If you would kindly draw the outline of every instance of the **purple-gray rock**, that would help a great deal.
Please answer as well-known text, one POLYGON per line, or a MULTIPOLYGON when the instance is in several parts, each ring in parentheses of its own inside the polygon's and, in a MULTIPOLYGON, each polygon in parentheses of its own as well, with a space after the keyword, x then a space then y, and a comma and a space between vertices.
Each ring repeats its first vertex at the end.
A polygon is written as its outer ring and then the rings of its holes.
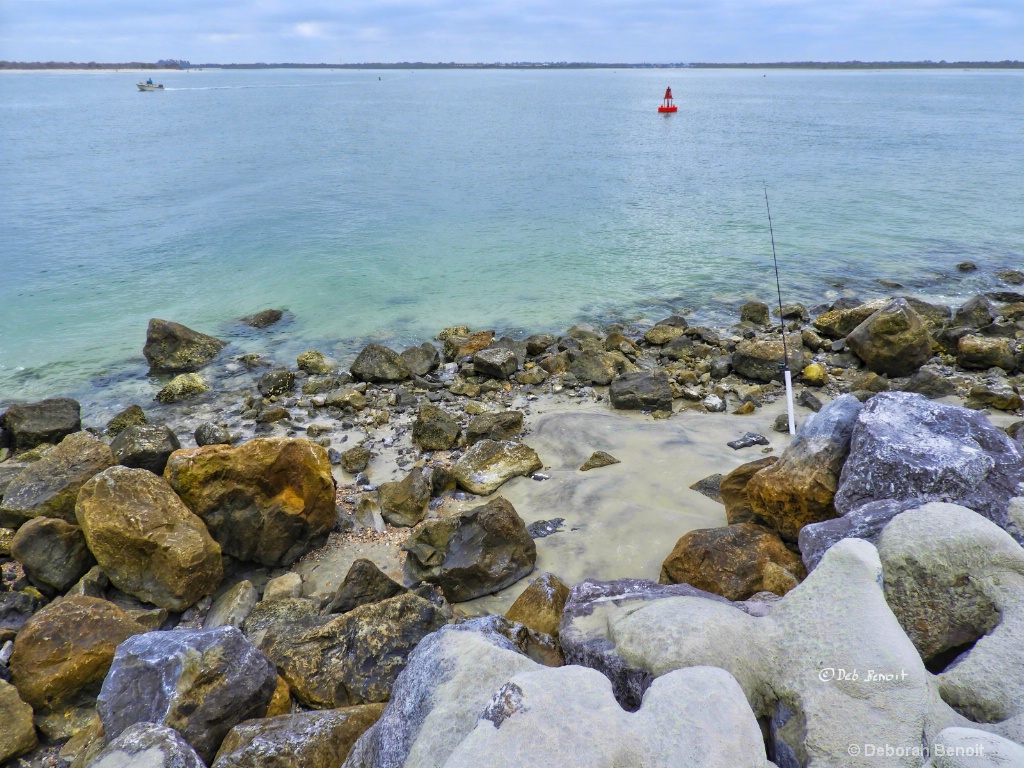
POLYGON ((647 371, 625 373, 612 380, 609 393, 612 406, 617 409, 654 411, 659 410, 671 411, 673 402, 671 389, 667 373, 663 371, 648 372, 647 371))
POLYGON ((213 629, 150 632, 132 637, 119 645, 98 697, 97 708, 107 737, 115 737, 136 723, 147 722, 173 726, 208 764, 212 761, 222 739, 233 726, 244 720, 265 715, 277 684, 277 674, 274 665, 234 627, 226 626, 213 629))
POLYGON ((79 401, 69 398, 54 398, 36 402, 11 406, 0 418, 0 428, 8 433, 7 439, 11 444, 15 452, 21 452, 45 443, 54 444, 59 443, 65 437, 81 429, 81 414, 79 401))
POLYGON ((853 430, 849 455, 843 468, 834 504, 841 516, 871 501, 888 500, 943 501, 960 504, 978 512, 1007 531, 1019 542, 1024 543, 1024 533, 1006 512, 1009 499, 1018 494, 1016 488, 1024 479, 1024 449, 982 415, 969 409, 931 401, 920 395, 902 392, 888 392, 875 395, 861 410, 853 430))
POLYGON ((818 564, 825 553, 832 545, 845 538, 860 538, 874 543, 886 525, 896 516, 904 511, 918 506, 922 503, 915 498, 900 501, 886 500, 869 502, 840 517, 804 526, 799 533, 799 548, 802 559, 808 572, 812 571, 818 564))
POLYGON ((135 468, 146 469, 158 475, 162 475, 170 454, 182 447, 172 428, 164 425, 139 425, 126 428, 113 440, 110 447, 120 465, 135 468))
POLYGON ((136 766, 148 768, 205 768, 205 764, 196 752, 178 732, 172 728, 152 723, 137 723, 126 730, 111 742, 88 763, 89 768, 132 768, 136 766))

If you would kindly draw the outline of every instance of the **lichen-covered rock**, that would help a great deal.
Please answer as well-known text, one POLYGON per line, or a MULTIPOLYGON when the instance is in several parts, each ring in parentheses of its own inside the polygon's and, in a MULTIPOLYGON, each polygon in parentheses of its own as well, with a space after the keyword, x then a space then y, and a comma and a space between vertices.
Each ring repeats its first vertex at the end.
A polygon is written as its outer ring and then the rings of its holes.
POLYGON ((90 718, 97 694, 115 655, 115 650, 125 639, 144 631, 141 626, 114 604, 97 598, 74 596, 53 602, 34 615, 18 633, 10 663, 13 681, 23 700, 32 706, 38 716, 52 724, 51 735, 69 736, 90 718))
POLYGON ((272 768, 276 766, 294 766, 304 768, 338 768, 346 758, 357 739, 378 720, 383 709, 383 704, 369 704, 339 709, 289 714, 244 722, 234 727, 224 739, 212 768, 272 768))
POLYGON ((557 637, 564 607, 569 595, 569 588, 551 573, 543 573, 524 590, 504 615, 509 621, 518 622, 537 632, 557 637))
POLYGON ((904 299, 894 299, 862 322, 846 338, 847 345, 873 372, 892 377, 906 376, 912 374, 932 356, 932 339, 922 320, 904 299))
POLYGON ((205 763, 187 741, 173 728, 151 723, 138 723, 127 729, 95 755, 88 763, 88 768, 205 768, 205 763))
POLYGON ((798 555, 789 550, 778 536, 764 527, 748 523, 740 523, 726 527, 694 530, 681 537, 662 565, 660 579, 663 584, 687 583, 697 588, 736 601, 745 600, 756 593, 764 591, 784 594, 797 585, 806 574, 803 563, 798 555))
POLYGON ((376 603, 364 605, 342 615, 315 618, 293 625, 269 628, 261 643, 261 648, 274 662, 296 697, 309 707, 330 708, 387 701, 396 678, 405 666, 408 656, 422 638, 444 625, 445 619, 433 604, 408 592, 376 603))
POLYGON ((430 485, 424 477, 421 469, 416 467, 403 480, 384 483, 379 487, 379 497, 382 516, 386 522, 393 526, 412 527, 425 518, 428 512, 430 499, 430 485))
MULTIPOLYGON (((781 338, 774 336, 741 341, 737 346, 732 356, 732 367, 738 374, 756 381, 768 382, 783 379, 784 346, 781 338)), ((794 371, 802 371, 810 361, 799 334, 787 334, 785 347, 788 352, 790 369, 794 371)))
POLYGON ((331 373, 333 366, 327 359, 323 353, 316 350, 309 350, 299 355, 296 359, 296 364, 299 370, 311 375, 325 375, 331 373))
POLYGON ((245 720, 264 715, 277 686, 277 676, 273 664, 233 626, 212 629, 151 632, 133 637, 119 646, 98 698, 98 709, 107 737, 115 737, 136 723, 155 723, 177 730, 207 763, 211 762, 223 738, 233 726, 245 720))
POLYGON ((503 484, 514 477, 527 475, 540 469, 543 465, 536 452, 525 444, 512 441, 481 440, 470 447, 454 465, 453 474, 459 486, 465 490, 480 495, 487 495, 493 492, 503 484))
POLYGON ((117 414, 108 423, 106 429, 107 434, 115 437, 128 427, 144 425, 148 423, 148 419, 143 409, 138 404, 133 404, 117 414))
POLYGON ((536 545, 527 532, 525 524, 511 504, 500 496, 485 504, 469 510, 457 516, 428 520, 412 534, 402 547, 408 554, 404 568, 406 583, 424 582, 438 585, 449 602, 460 602, 496 592, 514 583, 533 571, 536 561, 536 545))
POLYGON ((341 465, 343 470, 351 474, 362 472, 366 469, 372 457, 372 453, 364 446, 359 445, 341 453, 341 465))
POLYGON ((983 415, 965 408, 928 400, 921 395, 899 392, 877 394, 867 402, 857 417, 851 438, 849 456, 844 465, 834 503, 837 512, 844 515, 868 502, 885 500, 950 501, 970 508, 996 523, 1019 542, 1024 542, 1024 531, 1006 514, 1009 499, 1017 495, 1016 488, 1024 479, 1024 448, 996 427, 983 415))
POLYGON ((38 517, 32 519, 19 528, 11 543, 11 556, 22 565, 26 573, 34 583, 46 585, 62 593, 75 584, 95 563, 80 527, 55 518, 38 517))
POLYGON ((336 521, 335 486, 326 449, 305 439, 270 438, 252 440, 236 447, 217 445, 175 452, 168 461, 165 477, 187 506, 205 522, 225 553, 242 560, 251 560, 270 566, 289 565, 305 552, 317 538, 326 534, 336 521))
POLYGON ((1008 372, 1013 372, 1017 364, 1013 347, 1007 339, 973 335, 961 336, 957 343, 957 363, 963 368, 984 370, 993 367, 998 367, 1008 372))
POLYGON ((443 339, 443 351, 446 361, 457 361, 473 355, 489 346, 493 342, 495 333, 493 330, 468 333, 468 328, 467 332, 448 336, 443 339))
POLYGON ((446 450, 455 446, 461 431, 457 420, 446 411, 438 406, 426 402, 420 408, 416 419, 413 424, 412 437, 413 442, 424 450, 446 450))
POLYGON ((361 606, 379 602, 407 592, 408 590, 383 573, 372 561, 360 558, 354 561, 335 595, 330 598, 324 609, 324 613, 346 613, 361 606))
POLYGON ((665 344, 685 333, 685 327, 658 324, 648 330, 644 335, 644 339, 649 344, 656 346, 660 346, 665 344))
POLYGON ((741 465, 722 478, 719 487, 719 492, 722 502, 725 506, 726 517, 729 525, 740 523, 753 523, 760 524, 761 519, 753 510, 747 496, 747 486, 751 478, 758 472, 778 462, 778 456, 767 456, 741 465))
POLYGON ((755 324, 764 326, 770 324, 770 314, 768 305, 762 302, 756 301, 747 301, 740 308, 740 314, 741 322, 750 322, 755 324))
POLYGON ((977 329, 988 325, 994 320, 996 315, 993 305, 986 297, 978 295, 973 297, 955 310, 950 325, 954 328, 966 328, 977 329))
POLYGON ((410 377, 410 371, 403 358, 396 352, 387 347, 377 344, 370 344, 363 349, 352 364, 350 371, 357 380, 375 382, 384 382, 401 381, 410 377))
POLYGON ((301 624, 309 620, 316 619, 320 613, 320 603, 314 599, 295 597, 260 601, 255 605, 243 625, 244 634, 256 645, 261 645, 266 633, 273 629, 287 631, 288 627, 301 624))
POLYGON ((752 510, 785 540, 796 541, 802 526, 837 516, 834 499, 849 449, 851 436, 862 404, 851 395, 844 395, 831 402, 812 418, 805 421, 792 444, 785 450, 778 462, 754 474, 746 486, 746 493, 752 510))
POLYGON ((90 550, 112 583, 124 592, 168 610, 182 611, 218 587, 223 576, 220 547, 211 537, 204 523, 187 508, 163 479, 146 470, 114 466, 88 481, 80 491, 76 508, 76 516, 90 550))
POLYGON ((33 721, 33 708, 21 699, 16 688, 3 680, 0 680, 0 722, 3 726, 0 730, 0 763, 4 763, 33 749, 38 742, 33 721))
POLYGON ((424 376, 436 370, 440 365, 440 355, 436 347, 427 341, 419 346, 411 347, 402 351, 400 355, 411 373, 417 376, 424 376))
POLYGON ((611 382, 609 393, 612 406, 617 409, 654 411, 659 410, 671 411, 673 402, 671 387, 667 373, 660 371, 643 371, 622 374, 611 382))
POLYGON ((181 448, 180 442, 172 429, 164 425, 142 425, 127 427, 112 441, 110 448, 113 452, 118 464, 129 467, 146 469, 158 475, 162 474, 171 453, 181 448))
POLYGON ((181 324, 154 318, 149 321, 147 332, 147 339, 143 351, 153 373, 167 373, 194 372, 212 361, 226 344, 213 337, 195 331, 181 324))
POLYGON ((196 373, 185 373, 174 376, 167 385, 160 390, 154 398, 158 401, 165 404, 173 403, 193 398, 210 390, 210 386, 196 373))
POLYGON ((610 384, 615 377, 629 370, 636 370, 622 354, 594 350, 581 352, 571 363, 568 370, 583 384, 604 386, 610 384))
POLYGON ((257 387, 260 393, 265 397, 272 397, 284 395, 290 393, 294 389, 295 381, 295 374, 291 371, 285 368, 280 368, 269 371, 262 375, 257 383, 257 387))
POLYGON ((815 318, 812 324, 818 331, 828 338, 837 339, 844 338, 859 325, 877 311, 883 308, 889 302, 883 298, 854 307, 842 309, 832 309, 815 318))
POLYGON ((474 372, 479 376, 502 380, 508 379, 519 368, 519 361, 514 351, 506 348, 492 346, 479 351, 473 357, 474 372))
POLYGON ((974 409, 993 408, 1006 411, 1014 411, 1024 407, 1024 402, 1013 386, 1005 379, 997 377, 987 379, 978 383, 971 387, 965 406, 974 409))
POLYGON ((12 405, 0 418, 0 430, 5 430, 9 435, 11 446, 15 452, 22 452, 43 444, 57 444, 66 437, 81 430, 81 411, 79 402, 70 398, 53 398, 31 403, 12 405))
POLYGON ((212 422, 205 422, 197 427, 194 432, 194 438, 198 447, 210 445, 224 444, 228 445, 232 444, 233 440, 230 432, 226 426, 212 422))
POLYGON ((523 430, 524 420, 524 414, 520 411, 501 411, 493 413, 485 413, 477 415, 470 421, 466 431, 466 441, 470 445, 485 439, 499 441, 513 440, 523 430))
POLYGON ((581 471, 589 471, 594 469, 621 463, 619 459, 604 451, 594 451, 579 469, 581 471))
POLYGON ((16 528, 24 522, 36 517, 56 518, 75 523, 75 504, 80 488, 93 476, 116 463, 109 447, 87 432, 76 432, 66 437, 38 461, 31 463, 15 476, 4 492, 0 510, 0 525, 16 528))

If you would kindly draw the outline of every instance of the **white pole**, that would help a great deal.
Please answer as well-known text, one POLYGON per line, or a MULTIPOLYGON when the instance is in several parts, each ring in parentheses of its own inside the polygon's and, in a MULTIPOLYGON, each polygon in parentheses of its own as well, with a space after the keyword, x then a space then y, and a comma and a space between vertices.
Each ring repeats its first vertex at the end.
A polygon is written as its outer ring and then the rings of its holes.
POLYGON ((791 371, 787 367, 784 371, 784 377, 785 381, 788 416, 789 432, 792 436, 796 434, 794 408, 794 404, 791 371))

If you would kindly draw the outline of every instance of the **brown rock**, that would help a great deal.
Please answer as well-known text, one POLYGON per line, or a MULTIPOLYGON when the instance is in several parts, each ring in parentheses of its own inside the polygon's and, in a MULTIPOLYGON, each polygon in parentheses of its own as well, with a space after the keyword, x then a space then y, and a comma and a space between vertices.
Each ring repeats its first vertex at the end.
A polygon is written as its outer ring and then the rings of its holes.
POLYGON ((768 566, 774 564, 792 576, 794 584, 807 575, 800 557, 788 549, 777 535, 762 526, 746 523, 741 523, 724 527, 691 531, 681 538, 662 566, 660 582, 664 584, 686 583, 699 589, 734 600, 744 600, 761 591, 770 591, 770 587, 780 588, 779 572, 775 569, 770 570, 766 585, 765 573, 768 566))
POLYGON ((0 721, 3 725, 0 729, 0 763, 6 764, 6 761, 32 750, 38 744, 33 719, 33 708, 21 699, 15 687, 0 679, 0 721))
POLYGON ((993 367, 999 367, 1008 372, 1012 372, 1016 366, 1016 358, 1012 347, 1007 339, 972 335, 965 335, 957 341, 957 362, 961 367, 971 369, 987 369, 993 367))
POLYGON ((656 325, 650 329, 645 333, 644 338, 649 344, 657 346, 663 345, 680 336, 685 332, 685 328, 666 325, 656 325))
POLYGON ((457 442, 461 430, 455 418, 446 411, 438 406, 427 403, 421 406, 413 424, 412 435, 413 442, 424 450, 446 450, 453 447, 457 442))
POLYGON ((818 331, 828 338, 837 339, 845 337, 865 320, 888 303, 886 299, 880 299, 849 309, 838 309, 825 312, 814 320, 812 324, 818 331))
POLYGON ((719 490, 721 499, 725 506, 727 520, 730 525, 738 523, 759 523, 760 519, 753 510, 747 496, 747 486, 752 477, 758 472, 778 462, 778 457, 769 456, 764 458, 741 465, 722 478, 719 490))
POLYGON ((38 517, 29 521, 18 530, 11 543, 11 554, 15 560, 21 563, 30 579, 37 584, 44 584, 62 593, 75 584, 95 563, 80 527, 55 518, 38 517))
POLYGON ((620 460, 603 451, 595 451, 584 463, 580 468, 580 471, 588 471, 595 468, 598 468, 620 463, 620 460))
POLYGON ((327 533, 336 521, 335 486, 326 449, 305 439, 271 438, 252 440, 239 446, 215 445, 175 452, 168 461, 165 477, 187 506, 205 522, 225 553, 242 560, 251 560, 270 566, 289 565, 305 552, 317 538, 327 533))
POLYGON ((512 441, 481 440, 468 449, 453 467, 453 474, 459 486, 465 490, 480 495, 487 495, 493 492, 505 482, 513 477, 527 475, 540 469, 543 465, 536 452, 527 445, 512 441))
POLYGON ((492 330, 462 335, 451 335, 444 338, 443 353, 446 360, 451 361, 456 361, 468 356, 473 355, 489 346, 492 342, 495 334, 492 330))
POLYGON ((216 590, 223 576, 221 549, 211 537, 203 521, 191 513, 163 479, 146 470, 114 466, 97 475, 84 485, 79 495, 75 513, 90 550, 111 582, 124 592, 168 610, 181 611, 193 605, 199 598, 216 590))
POLYGON ((341 454, 341 465, 343 470, 351 474, 353 474, 364 471, 367 467, 372 456, 371 452, 363 446, 356 446, 346 451, 341 454))
POLYGON ((513 439, 523 430, 524 420, 524 414, 519 411, 504 411, 493 413, 484 413, 476 416, 471 420, 467 429, 466 437, 467 443, 471 445, 483 439, 496 440, 500 441, 513 439))
POLYGON ((264 717, 270 718, 291 713, 291 697, 290 688, 284 678, 278 675, 277 680, 277 685, 264 717))
POLYGON ((920 316, 902 299, 895 299, 890 302, 859 324, 846 338, 847 345, 873 372, 892 377, 908 376, 914 372, 932 356, 932 339, 920 316))
POLYGON ((146 343, 143 352, 150 366, 150 372, 193 372, 212 361, 223 347, 225 343, 213 337, 195 331, 180 324, 154 318, 149 321, 146 343))
POLYGON ((379 493, 381 513, 385 521, 393 526, 412 527, 427 516, 430 498, 430 485, 423 476, 421 469, 416 467, 403 480, 380 484, 379 493))
POLYGON ((516 600, 506 613, 505 617, 511 621, 520 623, 537 632, 557 637, 564 607, 569 595, 569 588, 555 576, 549 573, 544 573, 532 582, 516 600))

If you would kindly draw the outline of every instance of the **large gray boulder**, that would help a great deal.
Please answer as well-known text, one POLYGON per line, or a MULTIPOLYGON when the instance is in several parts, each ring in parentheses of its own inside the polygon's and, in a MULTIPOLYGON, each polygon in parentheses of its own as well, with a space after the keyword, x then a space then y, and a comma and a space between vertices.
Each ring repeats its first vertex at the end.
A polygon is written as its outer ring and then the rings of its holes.
POLYGON ((120 465, 129 467, 145 469, 161 476, 172 452, 181 448, 180 442, 172 429, 165 425, 138 425, 125 428, 112 442, 110 447, 120 465))
POLYGON ((205 768, 205 764, 189 743, 174 728, 147 722, 141 722, 131 726, 113 740, 88 763, 88 768, 205 768))
POLYGON ((75 513, 76 499, 81 488, 92 477, 115 464, 114 456, 109 447, 89 433, 84 431, 70 434, 39 460, 30 464, 15 476, 5 490, 0 508, 0 526, 16 528, 24 522, 36 517, 58 518, 72 523, 76 522, 75 513))
POLYGON ((512 349, 492 346, 477 352, 473 357, 474 372, 479 376, 502 380, 508 379, 517 369, 520 363, 516 354, 512 349))
POLYGON ((218 339, 195 331, 177 323, 154 318, 149 321, 146 343, 143 352, 153 373, 171 373, 194 372, 211 362, 226 344, 218 339))
POLYGON ((626 410, 671 411, 673 398, 668 376, 666 372, 658 370, 650 372, 644 371, 623 374, 611 382, 609 394, 613 408, 626 410))
POLYGON ((1008 500, 1017 494, 1016 488, 1024 479, 1024 448, 990 423, 984 415, 964 408, 931 401, 920 395, 900 392, 886 392, 872 397, 858 415, 851 439, 849 455, 843 467, 835 500, 836 512, 844 515, 871 501, 912 499, 918 502, 947 501, 960 504, 978 512, 1004 529, 1019 542, 1024 542, 1024 531, 1007 513, 1008 500))
POLYGON ((107 737, 116 737, 136 723, 154 723, 174 727, 208 764, 212 761, 223 738, 233 726, 245 720, 265 715, 277 684, 277 675, 273 664, 233 626, 213 629, 151 632, 130 638, 119 646, 98 698, 97 708, 107 737))
POLYGON ((401 381, 410 377, 410 371, 405 361, 400 354, 389 348, 378 344, 370 344, 363 349, 352 364, 350 371, 357 380, 372 382, 384 382, 401 381))
POLYGON ((533 571, 536 561, 536 546, 526 529, 525 524, 512 505, 503 498, 497 497, 486 504, 469 510, 457 516, 428 520, 414 532, 402 547, 408 554, 404 568, 406 584, 426 582, 438 585, 449 602, 460 602, 496 592, 516 582, 533 571))
POLYGON ((80 527, 55 518, 37 517, 20 527, 11 542, 11 556, 22 565, 30 579, 37 584, 44 584, 62 593, 75 584, 95 563, 80 527))
MULTIPOLYGON (((774 336, 741 341, 737 346, 732 356, 732 367, 738 374, 756 381, 768 382, 783 379, 784 347, 782 339, 774 336)), ((786 338, 785 348, 787 353, 790 371, 802 371, 811 359, 802 346, 802 337, 798 334, 789 334, 786 338)))
POLYGON ((917 499, 883 500, 865 503, 844 515, 821 522, 808 524, 799 531, 798 546, 803 561, 808 571, 813 570, 830 547, 845 538, 858 538, 874 543, 884 528, 891 520, 904 511, 920 506, 921 502, 917 499))
POLYGON ((894 377, 911 375, 932 356, 932 339, 922 320, 904 299, 894 299, 858 325, 846 338, 847 345, 874 373, 894 377))
POLYGON ((81 430, 81 419, 80 404, 76 400, 69 398, 54 398, 26 404, 12 405, 0 418, 0 429, 5 430, 15 452, 21 452, 45 443, 54 444, 58 443, 67 436, 81 430))

